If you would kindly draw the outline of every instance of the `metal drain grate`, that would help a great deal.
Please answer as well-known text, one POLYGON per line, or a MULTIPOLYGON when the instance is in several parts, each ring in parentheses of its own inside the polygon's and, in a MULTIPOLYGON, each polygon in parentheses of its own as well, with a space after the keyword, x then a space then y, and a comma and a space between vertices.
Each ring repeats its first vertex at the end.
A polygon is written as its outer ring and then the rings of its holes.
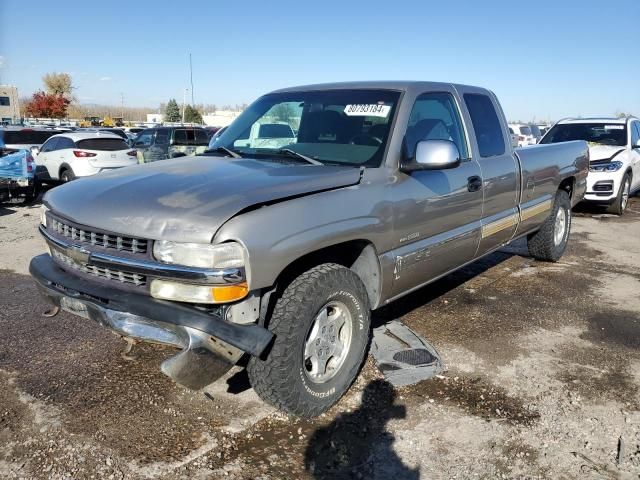
POLYGON ((419 365, 424 365, 433 363, 437 360, 428 350, 424 349, 411 349, 397 352, 392 356, 393 360, 410 365, 416 366, 419 365))

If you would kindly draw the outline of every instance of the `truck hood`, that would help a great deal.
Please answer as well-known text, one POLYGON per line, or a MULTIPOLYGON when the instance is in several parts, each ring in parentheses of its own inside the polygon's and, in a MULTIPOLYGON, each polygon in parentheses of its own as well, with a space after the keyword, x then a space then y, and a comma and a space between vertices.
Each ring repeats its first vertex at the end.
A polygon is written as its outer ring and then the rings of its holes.
POLYGON ((76 223, 112 232, 136 237, 200 243, 209 243, 222 224, 242 210, 294 197, 357 184, 360 180, 359 168, 335 166, 291 165, 248 159, 232 159, 213 157, 182 157, 176 159, 119 169, 74 181, 52 190, 45 195, 44 202, 53 212, 76 223))
POLYGON ((597 145, 591 144, 589 146, 590 161, 593 162, 612 159, 611 158, 615 155, 626 149, 619 146, 597 145))

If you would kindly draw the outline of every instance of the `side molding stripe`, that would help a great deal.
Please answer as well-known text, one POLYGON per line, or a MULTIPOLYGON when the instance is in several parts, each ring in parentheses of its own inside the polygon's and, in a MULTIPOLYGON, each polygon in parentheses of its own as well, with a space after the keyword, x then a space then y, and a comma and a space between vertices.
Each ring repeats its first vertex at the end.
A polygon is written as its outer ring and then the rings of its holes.
POLYGON ((514 226, 518 224, 519 216, 516 212, 506 217, 482 226, 482 237, 483 239, 500 232, 501 231, 514 226))
POLYGON ((534 217, 551 209, 552 204, 552 200, 549 199, 531 207, 522 210, 521 215, 521 221, 524 221, 534 217))

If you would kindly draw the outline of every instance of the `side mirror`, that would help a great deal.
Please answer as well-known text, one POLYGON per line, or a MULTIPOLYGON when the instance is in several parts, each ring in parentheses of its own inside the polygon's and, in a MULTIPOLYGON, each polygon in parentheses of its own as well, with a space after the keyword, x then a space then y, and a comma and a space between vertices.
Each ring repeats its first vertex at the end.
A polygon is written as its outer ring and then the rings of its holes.
POLYGON ((40 148, 37 146, 34 146, 30 147, 30 152, 32 156, 37 156, 40 152, 40 148))
POLYGON ((132 146, 135 147, 145 147, 144 142, 140 141, 135 141, 137 142, 134 142, 132 146))
POLYGON ((461 163, 460 154, 456 145, 452 142, 448 140, 424 140, 417 143, 415 153, 412 159, 402 163, 401 170, 405 172, 409 172, 423 170, 435 170, 455 168, 461 163))

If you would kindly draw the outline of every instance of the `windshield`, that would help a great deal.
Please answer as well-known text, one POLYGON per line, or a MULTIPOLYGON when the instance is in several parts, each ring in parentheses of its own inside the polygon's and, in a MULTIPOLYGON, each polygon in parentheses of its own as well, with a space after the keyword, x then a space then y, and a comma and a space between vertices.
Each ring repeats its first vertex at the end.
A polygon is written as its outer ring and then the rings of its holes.
POLYGON ((626 146, 627 142, 627 132, 626 125, 622 124, 590 123, 574 123, 572 124, 560 124, 553 126, 546 135, 541 143, 546 144, 578 140, 583 140, 593 144, 607 145, 612 146, 626 146))
POLYGON ((234 150, 243 156, 259 158, 281 155, 283 149, 289 149, 324 163, 378 167, 381 163, 400 92, 381 90, 326 90, 319 91, 294 92, 271 94, 261 97, 244 111, 212 144, 212 148, 223 147, 234 150))
POLYGON ((521 135, 523 135, 527 136, 532 135, 532 133, 530 127, 526 126, 520 126, 519 129, 521 135))

